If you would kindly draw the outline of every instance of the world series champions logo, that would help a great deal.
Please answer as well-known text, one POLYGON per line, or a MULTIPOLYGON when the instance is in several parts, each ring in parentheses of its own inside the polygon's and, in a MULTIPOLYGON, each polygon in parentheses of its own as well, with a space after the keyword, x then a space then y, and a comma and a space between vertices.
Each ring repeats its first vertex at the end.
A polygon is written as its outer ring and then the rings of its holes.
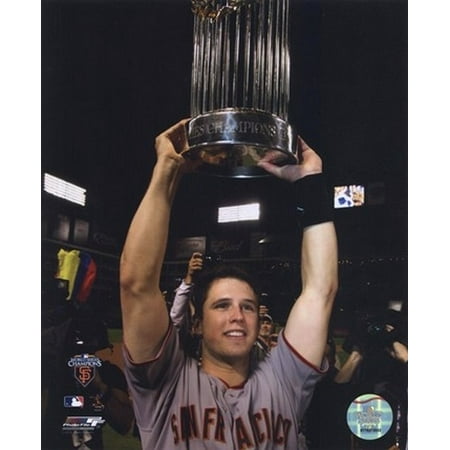
POLYGON ((77 381, 84 387, 86 387, 92 380, 95 376, 95 369, 94 367, 84 366, 77 366, 75 367, 74 368, 74 375, 77 381))
POLYGON ((94 355, 84 354, 73 356, 68 362, 68 367, 73 367, 74 371, 74 377, 84 388, 88 386, 92 381, 95 377, 96 373, 96 368, 101 366, 102 364, 100 359, 94 355))

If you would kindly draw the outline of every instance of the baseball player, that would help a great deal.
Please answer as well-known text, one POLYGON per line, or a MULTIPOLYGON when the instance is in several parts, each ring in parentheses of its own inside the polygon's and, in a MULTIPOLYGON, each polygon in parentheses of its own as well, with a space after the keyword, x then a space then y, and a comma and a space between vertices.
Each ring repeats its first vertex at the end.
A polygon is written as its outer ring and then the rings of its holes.
POLYGON ((198 330, 202 337, 200 362, 185 353, 169 316, 159 283, 167 243, 170 213, 179 178, 188 170, 195 170, 195 163, 184 158, 181 154, 188 146, 184 119, 158 136, 155 142, 157 159, 149 186, 132 220, 121 257, 120 279, 124 340, 125 371, 133 401, 143 450, 186 449, 294 449, 298 447, 299 425, 317 382, 329 367, 324 355, 329 320, 337 287, 337 241, 332 216, 332 204, 323 180, 321 158, 299 137, 300 154, 298 165, 278 166, 270 162, 270 154, 258 164, 268 172, 291 183, 296 192, 297 206, 302 226, 301 263, 302 291, 291 309, 284 329, 280 332, 278 346, 262 361, 254 363, 250 355, 259 331, 259 292, 257 286, 245 272, 235 267, 216 266, 211 272, 203 271, 201 279, 196 283, 199 318, 198 330))

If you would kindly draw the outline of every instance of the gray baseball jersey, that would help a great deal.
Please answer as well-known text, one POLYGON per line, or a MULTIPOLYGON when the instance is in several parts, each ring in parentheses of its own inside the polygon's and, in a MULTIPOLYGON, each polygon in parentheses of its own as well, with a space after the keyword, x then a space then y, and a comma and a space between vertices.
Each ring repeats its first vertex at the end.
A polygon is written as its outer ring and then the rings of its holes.
POLYGON ((312 366, 291 348, 281 332, 278 345, 265 360, 257 363, 242 386, 230 387, 219 379, 204 372, 196 360, 186 356, 181 347, 178 333, 171 325, 158 355, 154 360, 143 364, 133 364, 124 348, 125 371, 135 410, 143 450, 200 449, 242 450, 247 449, 296 449, 300 421, 310 401, 315 385, 328 368, 326 361, 320 369, 312 366))

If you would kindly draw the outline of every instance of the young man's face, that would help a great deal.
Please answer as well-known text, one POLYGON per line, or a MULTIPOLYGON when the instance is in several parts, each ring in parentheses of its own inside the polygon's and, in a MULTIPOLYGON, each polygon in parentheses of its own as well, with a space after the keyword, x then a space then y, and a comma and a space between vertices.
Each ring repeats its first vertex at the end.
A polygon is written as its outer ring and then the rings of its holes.
POLYGON ((247 358, 257 337, 258 331, 258 300, 255 293, 247 283, 233 278, 215 279, 208 292, 207 297, 203 305, 203 317, 200 328, 203 338, 203 358, 207 357, 221 361, 232 362, 238 359, 247 358))
POLYGON ((270 320, 266 318, 262 318, 260 321, 259 335, 267 340, 272 333, 273 324, 270 320))

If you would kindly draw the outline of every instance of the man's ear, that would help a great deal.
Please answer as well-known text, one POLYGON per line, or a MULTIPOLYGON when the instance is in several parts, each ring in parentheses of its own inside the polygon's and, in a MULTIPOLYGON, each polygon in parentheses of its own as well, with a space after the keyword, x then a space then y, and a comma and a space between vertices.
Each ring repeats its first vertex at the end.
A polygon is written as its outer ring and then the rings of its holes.
POLYGON ((193 322, 192 329, 194 334, 198 336, 201 336, 202 334, 202 320, 199 318, 195 318, 193 322))

